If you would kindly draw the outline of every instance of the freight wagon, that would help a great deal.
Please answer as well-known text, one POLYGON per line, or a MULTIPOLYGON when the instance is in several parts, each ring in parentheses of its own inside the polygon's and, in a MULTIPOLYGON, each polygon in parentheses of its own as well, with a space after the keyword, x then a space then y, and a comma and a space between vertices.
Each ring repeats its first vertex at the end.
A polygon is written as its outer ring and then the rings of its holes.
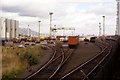
POLYGON ((68 36, 68 44, 70 48, 76 48, 79 43, 79 36, 68 36))
POLYGON ((97 37, 90 37, 90 42, 95 42, 95 41, 97 37))

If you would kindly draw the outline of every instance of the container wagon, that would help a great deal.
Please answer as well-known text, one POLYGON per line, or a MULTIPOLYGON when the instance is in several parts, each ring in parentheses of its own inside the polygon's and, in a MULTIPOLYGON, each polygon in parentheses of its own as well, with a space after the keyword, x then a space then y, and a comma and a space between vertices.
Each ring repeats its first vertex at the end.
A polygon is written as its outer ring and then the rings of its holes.
POLYGON ((90 37, 90 42, 95 42, 95 41, 97 37, 90 37))
POLYGON ((79 43, 79 36, 68 36, 68 44, 70 48, 76 48, 79 43))

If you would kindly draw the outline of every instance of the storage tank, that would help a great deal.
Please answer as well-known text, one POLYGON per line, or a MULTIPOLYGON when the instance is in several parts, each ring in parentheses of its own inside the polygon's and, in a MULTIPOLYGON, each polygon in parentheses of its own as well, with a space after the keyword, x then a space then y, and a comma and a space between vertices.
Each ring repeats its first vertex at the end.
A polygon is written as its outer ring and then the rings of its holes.
POLYGON ((19 33, 19 22, 17 21, 15 21, 15 37, 18 37, 19 33))
POLYGON ((10 37, 15 38, 15 20, 11 20, 11 28, 12 28, 11 32, 12 36, 10 37))
POLYGON ((4 18, 0 18, 0 37, 6 39, 6 40, 13 39, 13 38, 18 37, 18 29, 19 25, 18 27, 19 23, 19 22, 15 20, 8 19, 4 18))
POLYGON ((6 28, 6 32, 7 36, 6 34, 8 41, 10 38, 10 19, 6 19, 6 26, 5 24, 6 28))
POLYGON ((0 18, 0 36, 3 40, 4 39, 6 38, 6 34, 4 33, 6 33, 5 22, 5 18, 0 18))

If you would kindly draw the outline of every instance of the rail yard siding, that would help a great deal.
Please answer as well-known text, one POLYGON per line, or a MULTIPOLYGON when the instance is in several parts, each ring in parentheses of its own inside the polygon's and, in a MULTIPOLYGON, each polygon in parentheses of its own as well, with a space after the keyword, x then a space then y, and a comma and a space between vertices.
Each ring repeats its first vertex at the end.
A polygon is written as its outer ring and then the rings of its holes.
MULTIPOLYGON (((118 61, 119 60, 118 58, 120 58, 120 56, 119 55, 120 54, 119 51, 120 51, 120 45, 119 45, 120 39, 119 39, 119 42, 113 42, 113 41, 111 41, 111 45, 114 47, 112 49, 110 53, 108 61, 106 61, 104 65, 102 65, 102 69, 97 73, 97 75, 96 75, 94 80, 103 79, 103 80, 119 80, 120 78, 119 79, 117 79, 117 76, 113 74, 119 72, 120 70, 116 67, 119 64, 119 61, 118 61), (115 76, 114 78, 113 76, 115 76), (119 54, 118 53, 119 53, 119 54)), ((118 74, 119 74, 119 73, 118 74)))
POLYGON ((88 60, 99 53, 100 52, 100 48, 93 43, 87 43, 87 44, 83 42, 80 42, 78 46, 76 51, 72 54, 72 57, 71 57, 66 65, 68 66, 64 68, 64 70, 63 74, 65 74, 76 67, 80 64, 81 64, 86 61, 88 60))

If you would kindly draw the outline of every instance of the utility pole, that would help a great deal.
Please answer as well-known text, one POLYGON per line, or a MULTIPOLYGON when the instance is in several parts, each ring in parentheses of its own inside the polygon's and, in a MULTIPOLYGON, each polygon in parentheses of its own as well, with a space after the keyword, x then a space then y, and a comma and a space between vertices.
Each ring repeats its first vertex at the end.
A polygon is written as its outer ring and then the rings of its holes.
POLYGON ((42 21, 38 21, 39 25, 39 28, 38 32, 39 32, 38 36, 40 36, 40 22, 42 21))
POLYGON ((51 33, 52 31, 51 32, 52 22, 52 16, 53 12, 51 12, 49 13, 50 17, 50 35, 51 37, 51 33))
POLYGON ((103 36, 105 36, 105 16, 103 16, 103 36))

